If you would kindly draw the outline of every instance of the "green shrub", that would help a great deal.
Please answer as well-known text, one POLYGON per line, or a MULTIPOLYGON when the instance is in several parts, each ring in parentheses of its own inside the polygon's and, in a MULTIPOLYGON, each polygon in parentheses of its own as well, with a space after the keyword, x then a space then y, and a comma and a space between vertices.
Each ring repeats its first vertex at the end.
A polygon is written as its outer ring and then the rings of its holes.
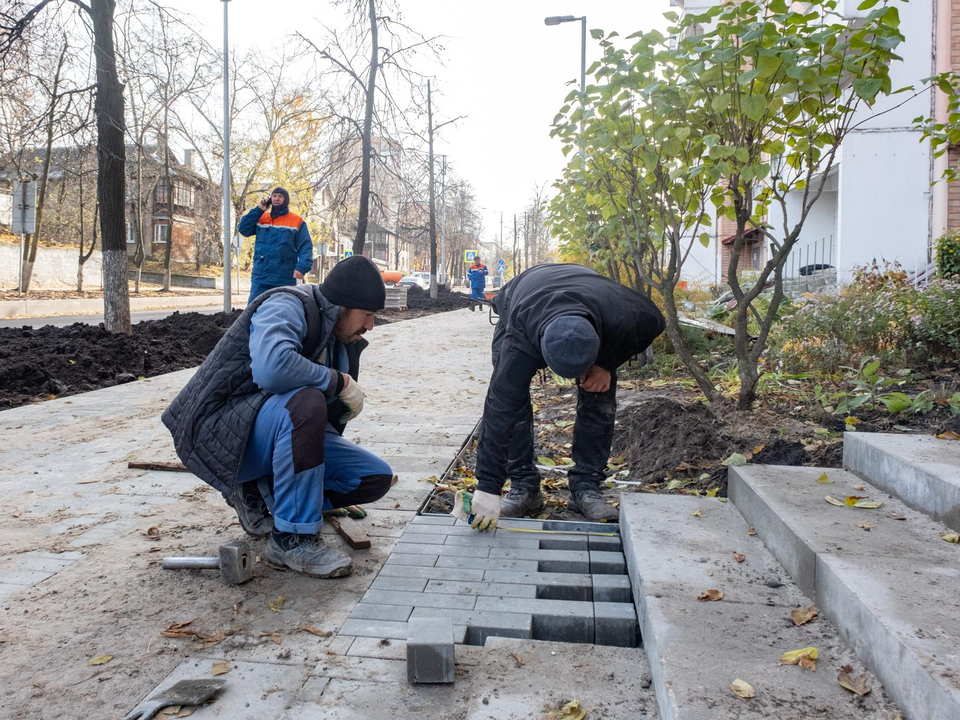
POLYGON ((960 275, 960 231, 954 230, 945 233, 938 238, 935 245, 936 251, 936 262, 940 278, 948 278, 960 275))

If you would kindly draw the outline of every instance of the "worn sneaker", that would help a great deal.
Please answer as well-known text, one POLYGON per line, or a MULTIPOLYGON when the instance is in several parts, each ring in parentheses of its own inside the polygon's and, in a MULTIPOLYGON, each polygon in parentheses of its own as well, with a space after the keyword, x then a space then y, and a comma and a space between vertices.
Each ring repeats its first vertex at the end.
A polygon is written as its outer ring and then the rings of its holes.
POLYGON ((328 547, 318 535, 302 535, 273 532, 266 546, 265 553, 265 562, 273 567, 286 568, 309 575, 322 578, 344 577, 352 572, 352 558, 338 548, 328 547))
POLYGON ((518 487, 510 490, 502 499, 500 516, 510 518, 523 517, 540 513, 544 507, 544 498, 539 489, 529 489, 518 487))
POLYGON ((240 525, 247 534, 261 539, 273 530, 273 520, 268 508, 255 482, 248 482, 240 485, 235 491, 232 497, 225 497, 228 504, 236 510, 240 525))
POLYGON ((571 496, 567 506, 571 511, 579 513, 592 522, 619 522, 619 511, 608 503, 599 490, 593 489, 588 489, 571 496))

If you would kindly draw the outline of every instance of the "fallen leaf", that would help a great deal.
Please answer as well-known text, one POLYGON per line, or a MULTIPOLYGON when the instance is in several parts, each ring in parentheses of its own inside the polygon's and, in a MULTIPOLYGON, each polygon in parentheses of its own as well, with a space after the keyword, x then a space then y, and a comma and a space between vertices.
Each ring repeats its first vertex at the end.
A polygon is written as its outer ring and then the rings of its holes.
POLYGON ((760 443, 760 445, 755 446, 752 451, 753 455, 757 455, 758 454, 764 449, 764 445, 760 443))
POLYGON ((876 526, 875 524, 868 521, 860 521, 855 523, 856 526, 866 531, 870 530, 876 526))
POLYGON ((738 696, 745 699, 749 699, 755 697, 756 693, 754 687, 745 681, 740 679, 735 679, 730 685, 731 691, 738 696))
POLYGON ((848 507, 852 507, 862 500, 867 498, 864 496, 846 496, 844 504, 848 507))
POLYGON ((552 459, 544 456, 537 457, 537 463, 541 465, 548 466, 555 466, 556 462, 552 459))
POLYGON ((745 561, 745 555, 742 554, 732 550, 732 554, 734 558, 737 563, 741 563, 745 561))
POLYGON ((281 636, 279 632, 261 632, 258 637, 264 637, 279 645, 281 642, 281 636))
POLYGON ((960 434, 951 430, 949 430, 942 433, 936 435, 937 439, 954 440, 960 440, 960 434))
POLYGON ((717 601, 721 600, 724 596, 723 592, 718 589, 709 589, 700 594, 697 599, 701 601, 717 601))
POLYGON ((719 490, 719 488, 712 488, 708 490, 707 489, 706 496, 710 498, 716 497, 719 490))
POLYGON ((811 605, 800 608, 796 608, 791 611, 791 618, 795 625, 796 626, 800 626, 809 622, 818 616, 818 612, 815 606, 811 605))
POLYGON ((757 532, 753 526, 750 526, 746 532, 747 536, 756 536, 757 532))
POLYGON ((817 480, 818 484, 831 484, 834 482, 829 477, 826 472, 823 472, 817 480))
POLYGON ((956 533, 947 533, 942 536, 943 540, 949 543, 960 544, 960 534, 956 533))
POLYGON ((779 665, 799 665, 805 669, 816 670, 816 661, 818 657, 818 648, 810 647, 797 650, 785 652, 781 657, 779 665))
POLYGON ((586 710, 582 708, 579 699, 575 699, 567 703, 557 710, 552 710, 542 717, 541 720, 583 720, 586 715, 586 710))
POLYGON ((694 511, 689 514, 693 517, 701 517, 702 513, 700 509, 698 509, 694 511))
POLYGON ((514 653, 510 653, 511 657, 517 662, 518 666, 519 667, 523 666, 525 663, 518 655, 514 653))
POLYGON ((331 636, 333 632, 324 631, 312 626, 302 626, 301 630, 315 635, 322 638, 326 638, 331 636))
POLYGON ((395 505, 394 509, 398 509, 400 508, 400 504, 398 501, 395 505))
POLYGON ((76 484, 93 484, 98 482, 99 481, 94 479, 92 480, 86 480, 77 482, 76 484))
POLYGON ((728 502, 728 498, 726 497, 718 497, 715 499, 719 502, 723 503, 727 503, 728 502))
POLYGON ((864 489, 864 485, 862 484, 857 484, 853 486, 853 489, 857 491, 863 491, 864 489))
POLYGON ((161 535, 159 526, 152 526, 147 529, 146 534, 147 538, 151 540, 161 540, 161 535))
POLYGON ((94 657, 88 660, 88 665, 92 666, 96 666, 105 664, 111 661, 114 656, 107 654, 102 654, 94 657))
POLYGON ((228 661, 217 661, 212 663, 211 668, 211 672, 213 676, 217 676, 229 673, 233 669, 228 661))
POLYGON ((871 692, 871 688, 866 683, 867 675, 862 675, 855 679, 851 676, 853 669, 851 665, 845 665, 842 669, 837 678, 839 684, 845 689, 860 696, 863 696, 871 692))
POLYGON ((743 454, 737 453, 733 453, 721 463, 725 466, 741 466, 747 464, 747 458, 743 454))
POLYGON ((832 505, 844 507, 844 503, 828 495, 829 496, 825 496, 825 500, 832 505))
POLYGON ((882 506, 884 502, 880 501, 859 500, 855 503, 853 507, 863 509, 876 509, 882 506))
POLYGON ((120 490, 120 486, 114 486, 100 493, 100 496, 103 496, 116 493, 120 490))
POLYGON ((271 611, 275 612, 279 612, 282 608, 285 602, 285 598, 282 596, 278 596, 276 600, 269 601, 268 604, 271 611))

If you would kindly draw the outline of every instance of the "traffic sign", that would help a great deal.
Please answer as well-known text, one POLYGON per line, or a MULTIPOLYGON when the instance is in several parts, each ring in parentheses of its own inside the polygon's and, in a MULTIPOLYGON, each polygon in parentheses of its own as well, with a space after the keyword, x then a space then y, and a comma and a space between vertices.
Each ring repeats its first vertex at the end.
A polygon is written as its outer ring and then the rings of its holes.
POLYGON ((464 262, 467 263, 473 262, 476 258, 477 254, 477 250, 473 249, 464 250, 464 262))
POLYGON ((341 259, 345 259, 353 256, 354 255, 353 251, 349 250, 343 252, 343 258, 341 259))
POLYGON ((498 262, 498 269, 500 270, 504 270, 505 268, 505 263, 503 259, 499 259, 498 262))
POLYGON ((35 232, 36 220, 36 182, 33 180, 13 181, 12 197, 12 222, 11 233, 16 234, 27 234, 35 232))

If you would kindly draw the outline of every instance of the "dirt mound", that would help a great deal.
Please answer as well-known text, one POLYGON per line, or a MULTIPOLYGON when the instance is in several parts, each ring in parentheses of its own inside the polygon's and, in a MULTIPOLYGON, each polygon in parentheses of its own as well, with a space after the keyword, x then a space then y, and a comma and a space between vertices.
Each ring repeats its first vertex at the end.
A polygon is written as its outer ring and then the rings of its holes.
POLYGON ((407 307, 412 310, 422 310, 443 311, 454 310, 470 306, 470 300, 466 295, 449 290, 446 286, 439 286, 437 300, 431 299, 429 293, 418 286, 409 286, 407 294, 407 307))

